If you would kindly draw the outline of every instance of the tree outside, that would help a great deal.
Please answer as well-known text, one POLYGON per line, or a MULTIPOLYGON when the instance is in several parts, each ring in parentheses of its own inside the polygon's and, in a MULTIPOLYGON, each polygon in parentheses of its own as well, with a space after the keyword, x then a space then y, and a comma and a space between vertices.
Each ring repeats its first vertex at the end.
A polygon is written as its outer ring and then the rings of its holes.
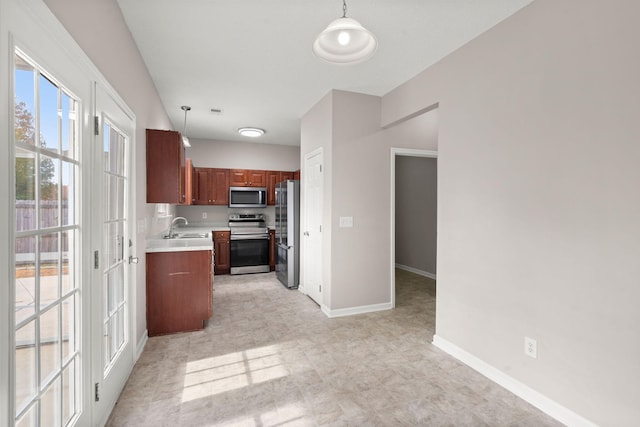
MULTIPOLYGON (((16 175, 16 200, 35 200, 36 173, 34 157, 16 157, 15 171, 16 175)), ((21 101, 15 103, 15 134, 16 140, 26 144, 34 144, 35 138, 35 128, 33 115, 28 110, 25 102, 21 101)), ((53 160, 48 158, 43 158, 40 163, 40 200, 56 200, 58 187, 56 182, 54 182, 55 174, 55 166, 53 160)), ((40 146, 45 147, 46 143, 43 136, 38 137, 40 146)))

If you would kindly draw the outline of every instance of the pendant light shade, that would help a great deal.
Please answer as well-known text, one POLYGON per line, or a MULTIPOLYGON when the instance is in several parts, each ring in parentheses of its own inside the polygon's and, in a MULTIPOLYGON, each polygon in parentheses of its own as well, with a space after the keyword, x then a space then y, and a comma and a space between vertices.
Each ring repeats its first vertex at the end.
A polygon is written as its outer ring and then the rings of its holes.
POLYGON ((365 61, 372 57, 377 48, 377 41, 374 35, 366 29, 356 20, 346 17, 346 2, 343 0, 343 8, 344 12, 343 16, 331 22, 322 33, 318 35, 313 45, 313 51, 316 56, 328 62, 336 64, 353 64, 365 61))

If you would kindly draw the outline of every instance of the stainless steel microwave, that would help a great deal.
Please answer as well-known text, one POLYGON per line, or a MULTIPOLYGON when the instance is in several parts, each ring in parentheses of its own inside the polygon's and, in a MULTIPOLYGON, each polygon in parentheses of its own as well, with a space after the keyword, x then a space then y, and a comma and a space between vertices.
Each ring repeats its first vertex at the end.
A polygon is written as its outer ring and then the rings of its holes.
POLYGON ((229 208, 265 208, 267 205, 267 189, 264 187, 229 187, 229 208))

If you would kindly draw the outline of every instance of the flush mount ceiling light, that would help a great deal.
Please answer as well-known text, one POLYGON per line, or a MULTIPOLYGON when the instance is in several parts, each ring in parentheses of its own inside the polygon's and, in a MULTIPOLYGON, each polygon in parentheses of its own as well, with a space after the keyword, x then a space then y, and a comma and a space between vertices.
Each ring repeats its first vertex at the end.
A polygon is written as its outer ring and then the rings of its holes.
POLYGON ((243 136, 250 137, 254 138, 262 136, 265 132, 265 130, 258 128, 248 127, 238 128, 238 133, 243 136))
POLYGON ((313 45, 313 51, 315 55, 325 61, 336 64, 353 64, 365 61, 372 57, 377 48, 377 41, 374 35, 366 29, 356 20, 346 17, 347 9, 346 0, 343 0, 343 16, 331 22, 322 33, 318 35, 313 45))
POLYGON ((188 137, 186 135, 187 116, 187 112, 190 111, 191 107, 189 106, 181 106, 181 108, 184 112, 185 116, 184 121, 184 126, 182 136, 182 141, 184 146, 187 147, 191 147, 188 137))

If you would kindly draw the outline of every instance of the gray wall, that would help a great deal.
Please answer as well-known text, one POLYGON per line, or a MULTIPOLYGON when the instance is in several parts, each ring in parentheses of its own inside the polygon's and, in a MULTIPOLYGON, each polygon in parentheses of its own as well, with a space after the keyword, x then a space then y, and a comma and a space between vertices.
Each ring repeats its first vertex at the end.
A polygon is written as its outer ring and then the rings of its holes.
MULTIPOLYGON (((391 190, 391 147, 437 151, 438 147, 438 117, 436 109, 416 116, 384 129, 380 128, 381 98, 373 96, 334 90, 321 99, 302 119, 301 136, 301 157, 320 147, 324 150, 323 277, 323 303, 329 311, 351 309, 355 307, 378 307, 391 304, 391 190), (355 219, 353 228, 341 228, 337 226, 340 216, 351 216, 355 219)), ((304 177, 304 164, 301 171, 304 177)))
POLYGON ((171 129, 171 124, 149 74, 123 18, 116 1, 92 0, 79 1, 61 0, 45 0, 46 4, 61 22, 87 55, 136 115, 136 146, 135 153, 136 201, 136 222, 143 222, 145 226, 137 236, 137 255, 140 261, 136 269, 136 337, 138 341, 143 337, 146 330, 146 303, 144 242, 145 236, 157 233, 167 227, 167 221, 155 218, 155 204, 146 204, 146 143, 145 128, 171 129))
POLYGON ((395 263, 435 276, 436 272, 437 201, 437 159, 433 158, 402 156, 396 156, 395 193, 395 263))
POLYGON ((198 167, 231 168, 245 169, 295 171, 300 169, 300 147, 294 146, 255 143, 250 142, 208 140, 192 139, 190 141, 192 147, 186 149, 186 157, 192 158, 194 165, 198 167))
POLYGON ((640 261, 640 192, 637 187, 640 180, 640 56, 638 52, 640 3, 633 1, 538 0, 385 96, 382 103, 382 122, 385 126, 439 102, 439 175, 437 335, 485 362, 597 424, 611 426, 636 426, 640 417, 640 309, 640 261), (539 353, 537 361, 523 355, 523 336, 537 338, 539 353))

